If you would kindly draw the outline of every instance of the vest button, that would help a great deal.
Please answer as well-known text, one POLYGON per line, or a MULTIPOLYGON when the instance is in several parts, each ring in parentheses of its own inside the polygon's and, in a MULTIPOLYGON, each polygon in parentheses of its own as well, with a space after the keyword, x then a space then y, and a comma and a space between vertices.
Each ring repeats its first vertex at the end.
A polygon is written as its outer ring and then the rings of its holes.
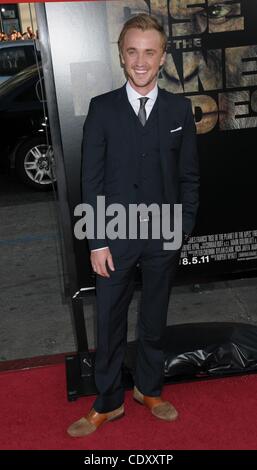
POLYGON ((138 189, 138 184, 134 183, 133 185, 135 189, 138 189))

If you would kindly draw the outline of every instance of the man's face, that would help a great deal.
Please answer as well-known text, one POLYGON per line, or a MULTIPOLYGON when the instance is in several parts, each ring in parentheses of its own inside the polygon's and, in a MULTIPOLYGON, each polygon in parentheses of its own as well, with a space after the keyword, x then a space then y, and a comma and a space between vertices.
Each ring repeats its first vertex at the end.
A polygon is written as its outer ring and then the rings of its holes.
POLYGON ((160 66, 164 63, 166 54, 163 51, 161 34, 154 29, 143 31, 137 28, 131 28, 125 34, 121 56, 121 60, 130 83, 135 90, 142 95, 145 95, 154 88, 157 78, 160 66))

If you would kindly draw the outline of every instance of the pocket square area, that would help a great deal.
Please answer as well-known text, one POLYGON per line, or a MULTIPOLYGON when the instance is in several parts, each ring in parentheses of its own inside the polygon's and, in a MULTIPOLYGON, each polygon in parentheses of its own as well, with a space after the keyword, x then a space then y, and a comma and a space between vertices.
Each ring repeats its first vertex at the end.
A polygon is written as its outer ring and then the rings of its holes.
POLYGON ((176 132, 180 130, 182 130, 182 126, 178 127, 174 129, 172 129, 171 128, 170 133, 176 132))

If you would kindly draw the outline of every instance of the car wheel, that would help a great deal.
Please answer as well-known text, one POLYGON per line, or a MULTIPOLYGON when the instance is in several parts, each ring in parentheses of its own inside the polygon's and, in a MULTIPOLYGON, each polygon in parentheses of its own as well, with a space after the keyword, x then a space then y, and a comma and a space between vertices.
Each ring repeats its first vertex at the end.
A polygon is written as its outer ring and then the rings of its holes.
POLYGON ((26 184, 38 191, 46 191, 52 189, 52 184, 56 182, 55 167, 53 149, 51 145, 47 145, 45 139, 39 136, 36 136, 25 141, 18 147, 15 158, 15 166, 18 177, 26 184))

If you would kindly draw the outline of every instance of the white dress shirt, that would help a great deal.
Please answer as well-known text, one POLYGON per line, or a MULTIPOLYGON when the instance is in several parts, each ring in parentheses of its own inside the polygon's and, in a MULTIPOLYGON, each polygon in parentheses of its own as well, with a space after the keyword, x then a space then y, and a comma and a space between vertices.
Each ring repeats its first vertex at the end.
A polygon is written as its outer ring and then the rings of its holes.
MULTIPOLYGON (((126 89, 127 95, 129 102, 133 109, 136 114, 137 115, 138 115, 140 106, 140 102, 139 99, 143 97, 145 97, 149 98, 146 103, 145 106, 146 114, 146 118, 148 119, 157 98, 158 94, 158 90, 157 81, 153 89, 146 95, 142 95, 137 92, 131 85, 128 80, 126 84, 126 89)), ((98 251, 107 248, 107 246, 96 249, 90 251, 98 251)))
POLYGON ((138 115, 140 106, 140 102, 139 99, 143 97, 145 97, 149 98, 146 103, 145 105, 146 115, 147 120, 148 118, 157 98, 158 92, 158 88, 157 83, 156 83, 154 88, 146 95, 142 95, 137 92, 131 85, 127 80, 126 88, 128 99, 130 103, 136 114, 137 115, 138 115))

